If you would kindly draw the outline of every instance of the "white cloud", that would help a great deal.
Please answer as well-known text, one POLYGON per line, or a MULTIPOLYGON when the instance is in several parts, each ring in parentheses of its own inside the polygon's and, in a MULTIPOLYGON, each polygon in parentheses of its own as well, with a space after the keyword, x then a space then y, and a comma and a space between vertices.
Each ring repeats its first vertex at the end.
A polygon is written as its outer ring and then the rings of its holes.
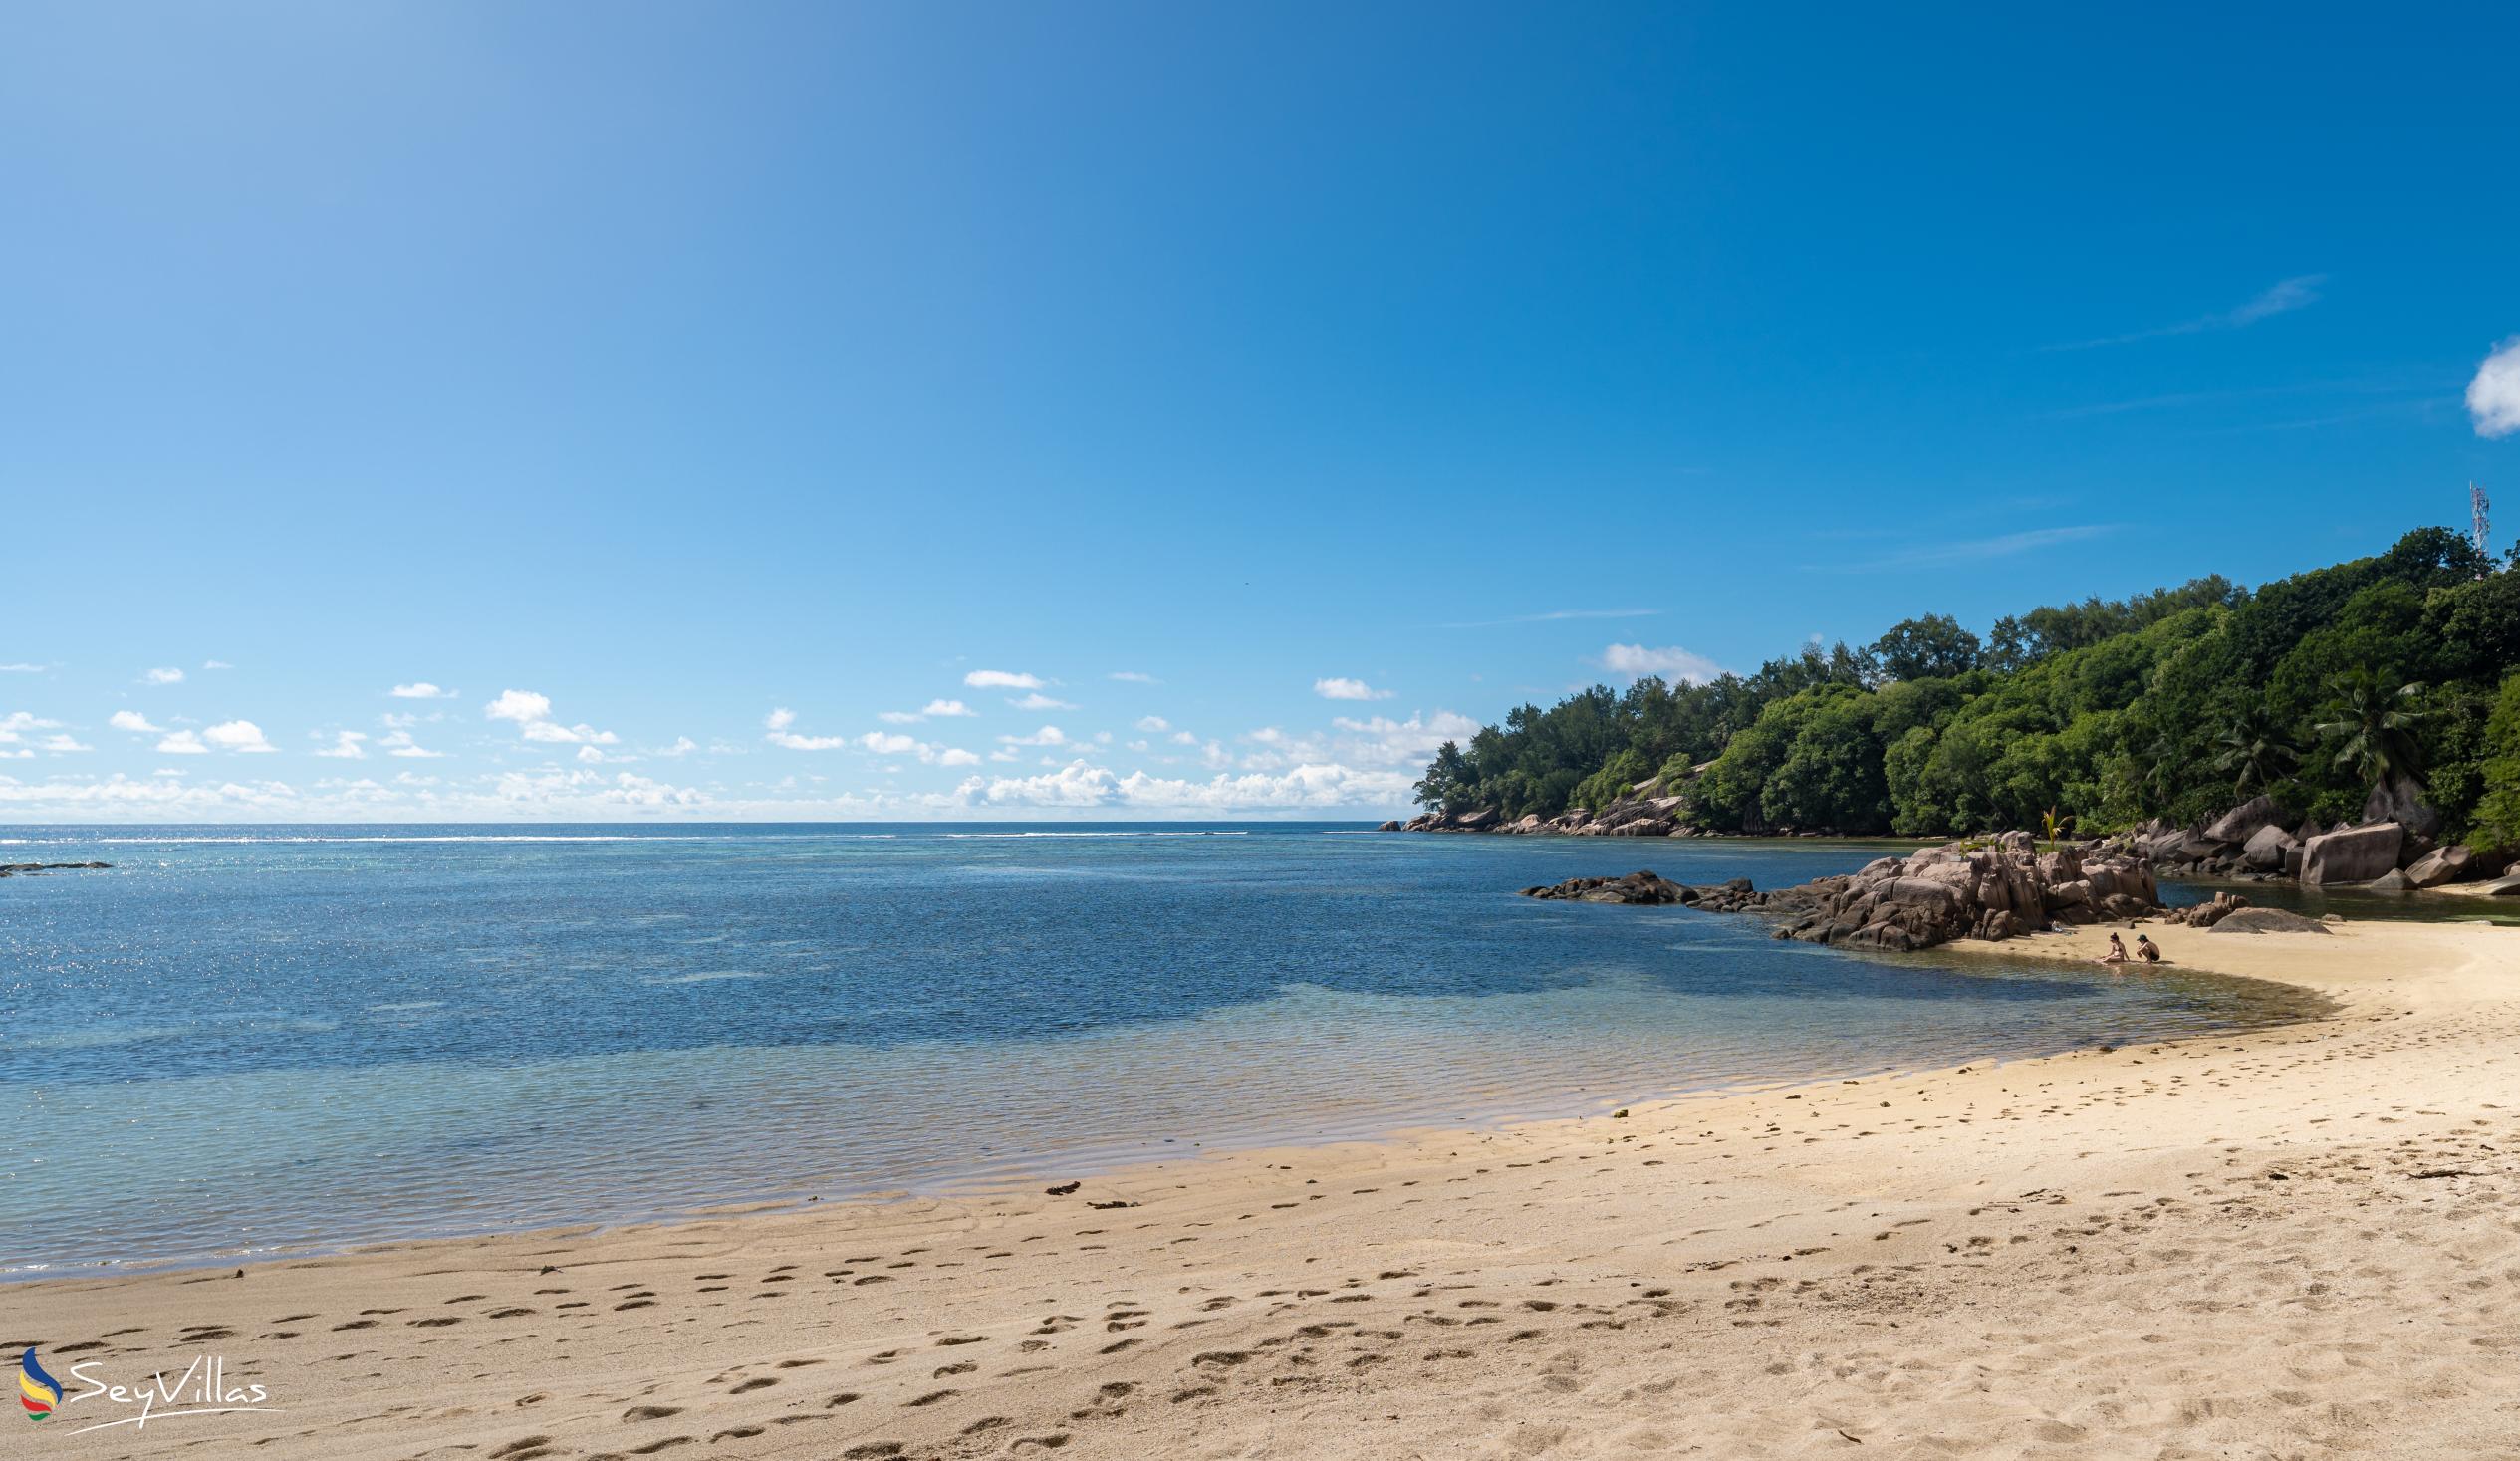
POLYGON ((485 716, 491 719, 508 720, 518 724, 523 739, 534 743, 612 745, 619 743, 619 735, 582 723, 572 726, 549 719, 552 707, 550 698, 536 692, 507 689, 485 706, 485 716))
POLYGON ((1300 766, 1280 775, 1217 776, 1205 782, 1157 778, 1139 771, 1123 777, 1079 758, 1051 772, 1029 777, 968 777, 955 791, 956 800, 970 807, 1118 808, 1216 812, 1396 805, 1406 800, 1414 777, 1410 772, 1365 772, 1334 764, 1300 766))
POLYGON ((507 689, 484 707, 485 717, 496 720, 507 720, 522 724, 527 724, 548 719, 552 708, 550 698, 536 692, 507 689))
MULTIPOLYGON (((456 697, 456 692, 426 681, 395 685, 387 692, 391 697, 409 699, 448 699, 456 697)), ((544 700, 544 711, 548 713, 548 701, 544 700)), ((520 694, 511 690, 510 694, 520 694)))
POLYGON ((764 724, 769 730, 776 731, 786 730, 793 725, 796 719, 795 712, 785 707, 773 709, 765 719, 764 724))
POLYGON ((1044 688, 1045 682, 1033 674, 996 670, 974 670, 964 675, 964 684, 974 688, 1037 690, 1044 688))
POLYGON ((40 718, 27 711, 17 711, 0 718, 0 744, 15 744, 29 731, 59 729, 61 722, 40 718))
POLYGON ((933 746, 903 734, 882 732, 871 732, 859 737, 858 744, 864 749, 877 755, 910 755, 923 763, 952 767, 978 765, 980 759, 975 753, 957 748, 933 746))
POLYGON ((68 734, 55 734, 45 738, 40 744, 40 748, 48 752, 57 753, 76 753, 93 751, 95 747, 80 742, 68 734))
POLYGON ((911 724, 925 719, 938 718, 970 717, 978 714, 959 699, 933 699, 918 711, 882 712, 878 718, 890 724, 911 724))
POLYGON ((362 745, 368 738, 365 733, 345 730, 337 732, 335 744, 330 748, 319 750, 315 754, 321 757, 337 759, 365 759, 366 753, 362 745))
POLYGON ((658 756, 671 757, 680 757, 691 753, 699 749, 697 744, 686 736, 681 736, 671 745, 655 752, 658 756))
POLYGON ((1168 721, 1159 716, 1148 715, 1135 722, 1134 728, 1142 732, 1152 733, 1169 731, 1171 727, 1168 721))
POLYGON ((1011 699, 1007 702, 1015 708, 1027 711, 1074 710, 1081 708, 1075 704, 1056 699, 1040 692, 1033 692, 1020 699, 1011 699))
POLYGON ((1056 725, 1044 725, 1036 732, 1029 736, 1000 735, 997 740, 1009 746, 1058 746, 1068 744, 1068 738, 1056 725))
POLYGON ((142 713, 129 710, 121 710, 113 713, 108 721, 112 727, 128 732, 146 734, 163 734, 162 728, 150 723, 142 713))
POLYGON ((1174 743, 1186 746, 1196 746, 1200 741, 1196 734, 1187 730, 1180 730, 1172 733, 1171 738, 1174 743))
POLYGON ((1719 677, 1723 672, 1714 662, 1704 656, 1678 646, 1650 647, 1640 644, 1612 643, 1600 655, 1601 666, 1614 673, 1631 676, 1658 675, 1685 682, 1702 683, 1719 677))
POLYGON ((44 673, 52 666, 21 662, 0 663, 0 673, 44 673))
POLYGON ((209 671, 229 670, 235 667, 231 663, 213 658, 205 661, 202 666, 202 670, 209 671))
POLYGON ((770 743, 791 750, 812 752, 827 751, 841 748, 850 743, 844 736, 809 736, 789 731, 773 731, 764 738, 770 743))
POLYGON ((261 754, 275 752, 277 748, 269 744, 260 728, 251 722, 239 719, 214 725, 201 732, 201 740, 211 746, 237 753, 261 754))
POLYGON ((437 759, 445 754, 418 746, 408 730, 396 730, 379 741, 378 746, 394 757, 408 759, 437 759))
POLYGON ((2520 432, 2520 334, 2502 340, 2480 365, 2464 396, 2478 436, 2496 438, 2520 432))
POLYGON ((168 685, 182 682, 186 676, 180 668, 170 667, 160 667, 147 670, 141 677, 141 682, 153 685, 168 685))
POLYGON ((1316 679, 1313 688, 1316 694, 1327 699, 1350 701, 1363 701, 1389 698, 1394 692, 1376 688, 1359 679, 1340 677, 1316 679))
POLYGON ((210 748, 203 744, 194 731, 181 730, 169 733, 159 742, 156 748, 161 754, 208 754, 210 748))
POLYGON ((1162 682, 1151 674, 1135 671, 1114 671, 1107 677, 1115 681, 1147 684, 1158 684, 1162 682))

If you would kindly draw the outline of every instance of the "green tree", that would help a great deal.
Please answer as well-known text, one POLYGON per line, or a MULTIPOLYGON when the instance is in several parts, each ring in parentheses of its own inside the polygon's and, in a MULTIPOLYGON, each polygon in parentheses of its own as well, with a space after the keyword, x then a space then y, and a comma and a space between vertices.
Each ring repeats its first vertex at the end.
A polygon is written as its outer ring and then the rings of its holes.
POLYGON ((2315 725, 2316 734, 2336 748, 2333 765, 2349 770, 2369 786, 2399 776, 2419 782, 2422 772, 2418 730, 2429 714, 2420 703, 2424 687, 2414 682, 2396 684, 2369 667, 2341 674, 2331 684, 2334 696, 2329 718, 2315 725))
POLYGON ((2301 760, 2299 748, 2272 714, 2262 698, 2245 701, 2215 739, 2221 749, 2212 765, 2231 776, 2235 790, 2243 795, 2262 794, 2291 773, 2301 760))
POLYGON ((1983 655, 1979 637, 1962 627, 1949 615, 1929 614, 1901 621, 1882 636, 1870 649, 1883 674, 1894 681, 1951 678, 1977 668, 1983 655))

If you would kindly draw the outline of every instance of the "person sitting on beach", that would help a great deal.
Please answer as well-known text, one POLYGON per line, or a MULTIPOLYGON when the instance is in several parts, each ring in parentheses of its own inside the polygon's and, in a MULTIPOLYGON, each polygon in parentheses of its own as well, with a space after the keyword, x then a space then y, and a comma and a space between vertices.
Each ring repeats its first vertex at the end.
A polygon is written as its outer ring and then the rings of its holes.
POLYGON ((2164 962, 2159 948, 2144 934, 2139 933, 2137 944, 2137 953, 2145 963, 2156 964, 2164 962))
POLYGON ((2130 956, 2118 933, 2112 932, 2109 936, 2110 951, 2096 962, 2106 964, 2116 964, 2128 962, 2130 956))

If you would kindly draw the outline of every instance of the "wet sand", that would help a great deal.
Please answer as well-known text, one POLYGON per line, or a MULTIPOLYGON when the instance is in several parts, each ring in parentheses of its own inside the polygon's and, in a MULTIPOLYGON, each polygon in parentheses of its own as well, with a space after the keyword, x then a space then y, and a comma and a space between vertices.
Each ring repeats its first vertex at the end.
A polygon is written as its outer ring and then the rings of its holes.
MULTIPOLYGON (((67 1433, 132 1411, 89 1399, 43 1423, 46 1454, 430 1458, 993 1456, 1339 1457, 1634 1456, 2473 1457, 2520 1435, 2520 929, 2368 922, 2323 935, 2153 932, 2183 967, 2298 983, 2336 1001, 2331 1018, 2253 1034, 1665 1102, 1616 1117, 1165 1162, 1085 1180, 1078 1191, 855 1203, 626 1230, 445 1241, 224 1270, 12 1285, 6 1335, 68 1383, 74 1363, 121 1384, 214 1351, 280 1409, 67 1433)), ((2007 943, 2003 953, 2091 958, 2103 931, 2007 943)))

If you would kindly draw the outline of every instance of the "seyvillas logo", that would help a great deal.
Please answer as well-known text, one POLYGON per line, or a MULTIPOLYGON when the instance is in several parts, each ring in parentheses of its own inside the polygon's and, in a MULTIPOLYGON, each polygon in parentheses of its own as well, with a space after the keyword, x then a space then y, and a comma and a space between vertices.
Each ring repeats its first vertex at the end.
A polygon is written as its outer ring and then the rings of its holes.
POLYGON ((20 1381, 21 1403, 30 1420, 41 1421, 50 1416, 63 1399, 63 1386, 40 1365, 34 1347, 29 1347, 22 1356, 20 1381))
POLYGON ((142 1430, 151 1422, 179 1418, 274 1410, 265 1385, 230 1382, 224 1356, 202 1355, 171 1379, 162 1371, 151 1373, 143 1383, 114 1384, 95 1373, 103 1361, 87 1361, 69 1365, 69 1377, 80 1389, 70 1392, 41 1365, 32 1346, 21 1356, 21 1405, 32 1421, 55 1416, 65 1407, 97 1399, 134 1413, 117 1414, 110 1410, 83 1412, 82 1417, 101 1416, 64 1433, 70 1435, 127 1425, 142 1430))

